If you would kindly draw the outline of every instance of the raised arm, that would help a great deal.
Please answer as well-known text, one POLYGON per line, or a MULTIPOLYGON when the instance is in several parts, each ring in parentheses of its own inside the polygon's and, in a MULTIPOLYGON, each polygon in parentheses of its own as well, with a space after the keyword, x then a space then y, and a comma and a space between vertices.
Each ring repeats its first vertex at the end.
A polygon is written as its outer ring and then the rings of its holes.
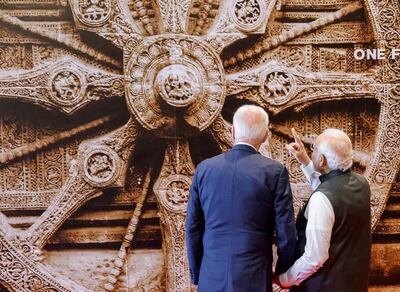
POLYGON ((319 186, 320 182, 319 178, 320 174, 319 172, 315 171, 312 161, 308 155, 304 145, 299 135, 296 130, 292 127, 292 134, 295 141, 291 143, 286 145, 286 147, 290 154, 294 156, 297 161, 301 164, 301 168, 312 188, 314 190, 319 186))

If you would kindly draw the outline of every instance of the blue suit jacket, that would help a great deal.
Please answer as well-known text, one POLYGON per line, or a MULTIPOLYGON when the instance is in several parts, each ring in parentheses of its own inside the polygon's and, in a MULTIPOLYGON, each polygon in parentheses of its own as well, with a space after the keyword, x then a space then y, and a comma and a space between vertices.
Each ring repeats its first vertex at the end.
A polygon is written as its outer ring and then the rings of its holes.
POLYGON ((186 239, 191 278, 193 283, 198 285, 198 292, 231 291, 252 292, 272 291, 272 246, 274 231, 276 229, 278 253, 279 258, 276 268, 277 274, 286 271, 294 261, 297 236, 294 221, 292 198, 287 169, 281 164, 260 154, 251 147, 238 144, 231 151, 206 160, 199 164, 193 179, 187 211, 186 228, 186 239))

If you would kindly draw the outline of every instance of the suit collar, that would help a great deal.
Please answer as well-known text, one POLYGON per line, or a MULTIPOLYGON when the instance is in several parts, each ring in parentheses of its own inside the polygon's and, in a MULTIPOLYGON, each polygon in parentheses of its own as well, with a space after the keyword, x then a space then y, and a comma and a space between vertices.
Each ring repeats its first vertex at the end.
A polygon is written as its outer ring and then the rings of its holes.
POLYGON ((239 143, 235 145, 231 150, 240 150, 256 153, 258 152, 255 148, 250 145, 246 144, 239 143))

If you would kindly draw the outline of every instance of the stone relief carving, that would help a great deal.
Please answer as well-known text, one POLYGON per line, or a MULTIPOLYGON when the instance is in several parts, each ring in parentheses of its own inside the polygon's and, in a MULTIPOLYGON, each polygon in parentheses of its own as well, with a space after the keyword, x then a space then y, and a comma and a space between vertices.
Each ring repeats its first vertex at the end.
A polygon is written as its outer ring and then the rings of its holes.
POLYGON ((117 163, 118 159, 118 154, 106 148, 96 148, 96 149, 87 154, 84 161, 83 167, 86 179, 90 183, 96 185, 106 185, 112 181, 118 175, 118 171, 120 167, 117 163))
POLYGON ((103 24, 110 17, 112 13, 112 8, 110 0, 101 0, 99 1, 90 0, 86 1, 79 1, 78 8, 79 14, 77 14, 84 23, 92 26, 95 25, 95 26, 103 24))
MULTIPOLYGON (((0 180, 0 210, 33 208, 46 210, 23 230, 15 229, 10 218, 0 214, 0 283, 11 291, 85 291, 89 289, 42 263, 42 250, 47 243, 88 242, 100 237, 93 233, 83 236, 70 230, 58 233, 65 222, 90 200, 107 194, 112 188, 120 191, 118 202, 136 203, 126 231, 114 231, 103 235, 103 242, 123 242, 110 265, 102 268, 108 276, 98 285, 99 290, 114 291, 127 284, 123 279, 123 269, 149 193, 154 193, 160 216, 167 291, 187 291, 194 289, 189 282, 186 258, 184 231, 185 213, 194 166, 191 139, 207 133, 224 152, 233 145, 226 110, 232 100, 262 105, 271 115, 272 140, 264 145, 261 152, 283 162, 288 166, 292 179, 297 210, 310 192, 297 166, 282 147, 290 138, 290 128, 294 126, 307 134, 303 139, 305 144, 312 144, 315 135, 328 127, 339 127, 354 135, 356 169, 368 178, 373 190, 371 209, 375 228, 385 207, 390 188, 399 169, 400 157, 398 147, 400 108, 400 63, 389 58, 376 63, 367 71, 367 64, 353 64, 349 57, 355 47, 375 40, 378 48, 400 47, 400 7, 396 1, 312 1, 324 12, 305 15, 313 20, 304 24, 278 22, 281 6, 310 8, 310 1, 301 0, 283 1, 229 0, 198 5, 192 1, 159 0, 154 2, 109 0, 71 0, 58 2, 61 9, 71 9, 74 18, 60 24, 23 20, 0 9, 0 21, 6 25, 0 31, 0 69, 0 97, 16 104, 22 101, 70 116, 101 101, 110 102, 115 96, 125 98, 130 118, 125 125, 63 149, 51 149, 55 145, 108 122, 111 118, 101 118, 78 127, 55 133, 20 125, 18 121, 1 117, 0 180), (139 195, 133 200, 124 190, 129 183, 127 179, 138 142, 150 136, 165 143, 165 156, 158 176, 138 181, 139 195), (311 114, 299 121, 279 119, 279 115, 289 110, 294 114, 305 113, 316 104, 355 99, 379 103, 379 112, 371 114, 361 112, 355 117, 348 113, 330 113, 311 114), (109 41, 121 49, 121 60, 88 45, 78 30, 85 30, 109 41), (229 45, 252 34, 258 35, 254 42, 229 54, 229 45), (351 14, 364 12, 366 20, 351 20, 351 14), (192 6, 201 7, 202 11, 193 11, 192 6), (192 15, 199 15, 194 22, 192 15)), ((298 18, 301 12, 287 16, 298 18)))
POLYGON ((187 281, 189 275, 186 257, 185 234, 185 218, 186 208, 189 196, 189 190, 191 182, 191 178, 194 173, 194 167, 192 163, 188 143, 178 140, 174 143, 172 143, 167 146, 165 158, 160 175, 154 186, 154 191, 158 199, 161 213, 160 217, 163 228, 162 232, 166 241, 163 247, 165 259, 167 266, 166 274, 169 281, 166 286, 168 291, 185 291, 190 289, 190 285, 187 281))
POLYGON ((0 94, 3 98, 20 99, 39 104, 44 107, 52 107, 68 114, 71 114, 91 101, 108 98, 114 95, 120 95, 123 91, 123 81, 119 75, 111 74, 86 65, 76 59, 70 58, 64 58, 52 64, 47 64, 41 67, 21 72, 12 72, 2 77, 0 81, 0 94))
POLYGON ((82 89, 82 83, 81 79, 76 73, 69 71, 63 71, 55 74, 51 81, 51 87, 52 91, 51 93, 56 102, 62 104, 75 104, 83 97, 84 93, 82 89))
POLYGON ((279 105, 283 104, 290 100, 292 93, 293 95, 294 83, 294 78, 290 75, 285 72, 273 71, 275 72, 264 72, 265 76, 263 79, 265 78, 263 87, 261 87, 261 94, 265 100, 271 100, 274 104, 279 105))
POLYGON ((234 2, 233 10, 231 10, 233 21, 237 24, 240 29, 245 30, 251 30, 260 25, 263 20, 264 16, 265 7, 264 2, 255 0, 238 0, 234 2))

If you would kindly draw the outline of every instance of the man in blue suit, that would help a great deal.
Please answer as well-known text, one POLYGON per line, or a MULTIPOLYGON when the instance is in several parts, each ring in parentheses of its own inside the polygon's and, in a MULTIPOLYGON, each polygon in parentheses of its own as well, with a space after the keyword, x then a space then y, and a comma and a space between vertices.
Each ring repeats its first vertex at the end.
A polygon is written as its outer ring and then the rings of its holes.
POLYGON ((292 198, 287 169, 278 162, 263 156, 257 151, 268 135, 268 115, 261 107, 246 105, 239 108, 233 118, 232 134, 236 145, 228 152, 206 160, 198 165, 191 187, 186 220, 186 242, 192 283, 198 286, 198 292, 257 292, 272 291, 272 247, 274 231, 276 229, 278 253, 278 261, 276 267, 277 274, 287 270, 294 260, 297 236, 294 221, 292 198))

